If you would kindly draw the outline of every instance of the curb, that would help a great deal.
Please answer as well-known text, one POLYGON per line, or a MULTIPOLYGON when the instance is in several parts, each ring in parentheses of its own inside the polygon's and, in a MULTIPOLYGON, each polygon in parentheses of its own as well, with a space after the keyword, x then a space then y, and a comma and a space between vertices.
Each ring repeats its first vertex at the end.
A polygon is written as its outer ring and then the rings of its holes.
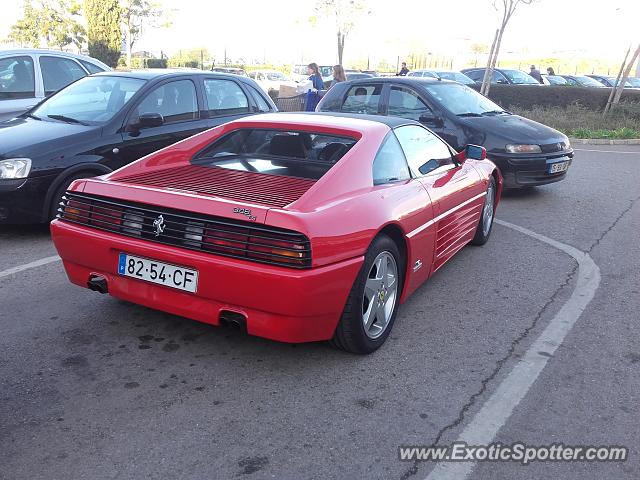
POLYGON ((587 139, 569 138, 571 144, 592 145, 640 145, 640 139, 587 139))

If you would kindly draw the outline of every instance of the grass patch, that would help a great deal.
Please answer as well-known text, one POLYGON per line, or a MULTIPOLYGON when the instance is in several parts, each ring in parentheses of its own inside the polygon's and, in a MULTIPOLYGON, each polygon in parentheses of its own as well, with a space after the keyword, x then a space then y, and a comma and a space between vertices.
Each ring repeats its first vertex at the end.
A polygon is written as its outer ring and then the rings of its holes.
POLYGON ((612 139, 623 139, 640 138, 640 106, 636 104, 621 104, 615 107, 606 117, 600 112, 590 110, 576 104, 566 108, 556 107, 534 107, 530 109, 524 109, 515 107, 508 109, 514 113, 557 129, 569 136, 577 138, 612 139))

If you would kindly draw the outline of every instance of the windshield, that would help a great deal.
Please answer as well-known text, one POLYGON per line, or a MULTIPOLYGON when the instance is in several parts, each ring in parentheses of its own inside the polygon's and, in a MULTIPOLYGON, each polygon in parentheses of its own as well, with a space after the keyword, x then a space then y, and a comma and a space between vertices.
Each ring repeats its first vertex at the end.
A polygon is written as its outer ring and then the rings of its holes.
POLYGON ((329 77, 332 76, 333 69, 332 66, 320 66, 319 69, 321 76, 325 77, 329 77))
POLYGON ((275 81, 286 80, 286 76, 283 73, 279 72, 266 72, 266 76, 268 80, 273 81, 275 81))
POLYGON ((71 123, 82 123, 92 125, 100 124, 108 121, 116 115, 131 98, 144 84, 145 80, 124 77, 96 76, 90 76, 79 80, 51 97, 34 110, 31 114, 42 119, 54 119, 60 121, 67 121, 71 123))
POLYGON ((551 85, 566 85, 568 84, 567 80, 562 77, 558 76, 548 75, 550 76, 546 76, 547 79, 551 85))
POLYGON ((640 78, 634 77, 628 77, 627 79, 627 83, 632 86, 635 87, 640 87, 640 78))
POLYGON ((517 84, 538 84, 540 83, 528 74, 524 72, 517 70, 500 70, 512 83, 517 84))
POLYGON ((584 76, 575 76, 576 81, 583 86, 596 87, 603 87, 604 85, 598 81, 590 77, 584 76))
POLYGON ((463 84, 467 85, 476 84, 473 80, 464 74, 459 72, 439 71, 435 73, 437 73, 442 79, 455 81, 463 84))
POLYGON ((502 108, 487 98, 467 86, 457 83, 435 83, 424 85, 424 88, 444 107, 455 115, 465 115, 469 116, 480 115, 487 113, 501 113, 505 111, 502 108))

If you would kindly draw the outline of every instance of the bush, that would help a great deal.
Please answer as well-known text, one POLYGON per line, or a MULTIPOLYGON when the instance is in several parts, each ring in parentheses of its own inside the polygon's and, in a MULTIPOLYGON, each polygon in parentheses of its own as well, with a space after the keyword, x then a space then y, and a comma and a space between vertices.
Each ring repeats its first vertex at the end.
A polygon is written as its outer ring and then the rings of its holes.
POLYGON ((159 58, 135 58, 135 57, 131 59, 131 68, 167 68, 167 59, 159 58))
MULTIPOLYGON (((488 97, 504 108, 509 109, 515 108, 530 109, 537 107, 562 107, 566 108, 577 104, 591 111, 600 111, 604 109, 611 90, 610 88, 592 88, 565 86, 505 85, 492 85, 488 97)), ((632 90, 624 90, 620 100, 631 104, 640 104, 640 91, 632 90)))
POLYGON ((610 113, 605 116, 600 112, 593 111, 576 104, 570 105, 566 108, 558 107, 542 107, 538 106, 528 109, 516 107, 509 108, 511 112, 544 124, 561 131, 569 136, 581 138, 640 138, 640 105, 623 103, 614 107, 610 113))

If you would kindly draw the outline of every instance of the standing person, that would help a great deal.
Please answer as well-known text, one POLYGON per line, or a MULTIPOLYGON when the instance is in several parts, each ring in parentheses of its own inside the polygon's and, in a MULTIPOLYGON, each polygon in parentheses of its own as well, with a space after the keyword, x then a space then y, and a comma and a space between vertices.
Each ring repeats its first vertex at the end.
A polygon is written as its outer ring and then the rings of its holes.
POLYGON ((550 76, 554 76, 556 75, 554 69, 552 67, 548 67, 547 70, 547 74, 550 76))
POLYGON ((333 66, 333 80, 331 84, 331 86, 333 86, 338 83, 346 81, 346 76, 344 71, 343 66, 338 64, 333 66))
POLYGON ((530 68, 530 73, 529 71, 530 76, 540 83, 543 83, 541 75, 539 70, 536 69, 535 65, 531 65, 530 68))
POLYGON ((307 93, 307 98, 305 110, 308 111, 314 111, 320 99, 319 91, 324 88, 324 83, 318 67, 317 63, 314 62, 309 64, 307 68, 307 72, 309 75, 308 79, 312 82, 312 87, 307 93))
POLYGON ((405 76, 409 73, 409 69, 407 67, 406 62, 402 62, 401 67, 402 67, 400 71, 395 75, 397 76, 405 76))

